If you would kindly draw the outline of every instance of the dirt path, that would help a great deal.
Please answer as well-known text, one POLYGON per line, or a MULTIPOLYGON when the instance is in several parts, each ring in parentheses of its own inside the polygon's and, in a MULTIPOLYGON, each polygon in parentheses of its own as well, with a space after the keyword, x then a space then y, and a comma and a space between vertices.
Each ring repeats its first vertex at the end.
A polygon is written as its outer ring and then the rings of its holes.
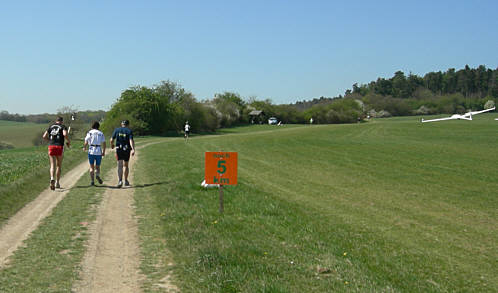
MULTIPOLYGON (((98 209, 96 221, 90 225, 91 236, 88 243, 88 248, 82 263, 81 280, 75 284, 72 291, 80 293, 85 292, 141 292, 141 282, 145 277, 139 272, 140 258, 140 252, 138 234, 138 227, 135 216, 134 201, 134 167, 139 157, 137 150, 135 157, 130 160, 130 173, 129 180, 132 187, 112 188, 106 190, 101 204, 98 209)), ((175 285, 171 285, 168 277, 160 286, 165 290, 176 289, 175 285)), ((111 171, 110 182, 117 183, 117 170, 115 166, 111 171)), ((153 143, 153 142, 137 147, 138 150, 153 143)))
MULTIPOLYGON (((101 204, 98 209, 96 221, 90 227, 91 236, 88 245, 87 251, 84 257, 82 265, 81 280, 73 287, 73 292, 140 292, 140 281, 142 277, 139 272, 140 255, 137 224, 134 217, 133 187, 122 187, 124 188, 110 188, 106 190, 101 204)), ((106 178, 112 184, 117 183, 117 170, 115 166, 106 178)), ((133 167, 139 155, 130 160, 130 171, 129 182, 133 185, 133 167)))
POLYGON ((71 170, 61 177, 61 184, 64 189, 58 189, 54 192, 48 188, 41 193, 37 198, 28 204, 13 216, 9 220, 0 230, 0 267, 4 266, 8 261, 9 256, 21 245, 38 226, 43 219, 49 215, 54 207, 65 197, 69 190, 75 185, 78 180, 88 169, 88 163, 85 161, 71 170))

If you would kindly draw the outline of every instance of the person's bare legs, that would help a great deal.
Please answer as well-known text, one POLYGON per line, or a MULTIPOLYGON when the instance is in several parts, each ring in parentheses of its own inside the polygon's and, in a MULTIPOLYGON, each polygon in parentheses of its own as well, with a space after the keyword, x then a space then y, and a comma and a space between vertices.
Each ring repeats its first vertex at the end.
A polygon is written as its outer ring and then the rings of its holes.
POLYGON ((124 182, 125 186, 130 186, 130 184, 128 180, 129 168, 129 163, 127 160, 124 164, 124 170, 125 180, 124 182))
POLYGON ((99 183, 100 184, 104 183, 103 182, 100 176, 100 165, 97 165, 96 163, 95 168, 95 172, 96 178, 99 183))
POLYGON ((125 182, 128 181, 129 168, 128 165, 129 162, 128 161, 124 161, 124 167, 123 165, 124 171, 124 176, 125 182))
POLYGON ((63 158, 63 155, 59 155, 61 156, 55 156, 56 158, 56 187, 59 188, 60 188, 60 184, 61 170, 63 158))
POLYGON ((55 180, 55 176, 56 164, 56 156, 50 156, 49 154, 50 168, 50 176, 51 180, 55 180))
POLYGON ((90 168, 89 171, 91 179, 91 182, 93 186, 94 180, 94 165, 92 164, 90 164, 90 168))
POLYGON ((125 161, 121 160, 118 160, 117 165, 118 179, 119 183, 118 181, 118 187, 121 187, 122 183, 123 169, 123 162, 125 161))
POLYGON ((55 188, 55 174, 57 162, 57 160, 56 156, 53 156, 49 155, 50 167, 50 186, 51 190, 54 190, 55 188))

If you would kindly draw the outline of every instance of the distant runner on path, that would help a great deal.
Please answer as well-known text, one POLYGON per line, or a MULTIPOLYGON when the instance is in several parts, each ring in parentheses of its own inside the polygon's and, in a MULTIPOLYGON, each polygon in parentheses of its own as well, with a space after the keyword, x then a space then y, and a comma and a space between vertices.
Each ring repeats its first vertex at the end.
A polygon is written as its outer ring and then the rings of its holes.
POLYGON ((63 124, 63 118, 59 116, 56 120, 54 124, 49 127, 43 134, 43 139, 44 139, 49 141, 48 152, 50 163, 50 189, 55 191, 55 188, 60 188, 61 167, 62 165, 64 148, 64 144, 65 138, 67 141, 66 143, 69 148, 70 146, 70 141, 68 137, 68 132, 67 128, 63 124))
POLYGON ((89 171, 91 180, 90 186, 94 186, 94 175, 98 182, 102 185, 103 181, 100 177, 100 168, 102 157, 105 156, 106 145, 105 138, 104 134, 99 130, 100 124, 96 120, 92 125, 92 129, 86 134, 83 150, 86 151, 88 145, 88 156, 90 167, 89 171))
POLYGON ((185 136, 184 134, 185 140, 188 140, 189 135, 190 131, 190 127, 191 128, 187 120, 186 123, 184 127, 185 136))
POLYGON ((125 186, 130 186, 128 179, 129 169, 128 164, 130 157, 130 153, 133 157, 135 153, 135 147, 134 143, 132 130, 128 128, 129 124, 129 120, 123 120, 121 123, 121 127, 115 129, 110 140, 111 148, 114 149, 114 140, 116 140, 116 156, 118 163, 117 168, 118 178, 118 182, 117 187, 121 188, 123 184, 123 167, 124 171, 125 186))

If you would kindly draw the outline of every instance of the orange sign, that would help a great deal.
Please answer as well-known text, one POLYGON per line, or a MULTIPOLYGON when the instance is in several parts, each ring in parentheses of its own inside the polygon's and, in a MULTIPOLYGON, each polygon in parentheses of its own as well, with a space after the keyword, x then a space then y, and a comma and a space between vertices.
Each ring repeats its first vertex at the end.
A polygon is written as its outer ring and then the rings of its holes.
POLYGON ((205 152, 205 180, 207 184, 233 185, 237 185, 237 170, 238 152, 205 152))

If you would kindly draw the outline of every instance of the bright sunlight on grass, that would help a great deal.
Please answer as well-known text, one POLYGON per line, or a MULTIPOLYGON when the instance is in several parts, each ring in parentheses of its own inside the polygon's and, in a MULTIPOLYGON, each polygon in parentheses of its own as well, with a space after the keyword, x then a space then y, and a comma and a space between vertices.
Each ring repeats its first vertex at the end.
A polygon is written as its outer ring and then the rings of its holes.
POLYGON ((192 138, 189 142, 169 140, 143 149, 135 180, 148 187, 136 191, 136 198, 143 235, 149 233, 146 229, 154 229, 155 237, 144 237, 146 270, 153 272, 159 270, 153 259, 166 247, 170 250, 174 265, 171 269, 180 288, 186 291, 221 292, 285 292, 378 291, 498 291, 496 268, 498 235, 497 230, 497 181, 496 124, 487 114, 471 123, 460 121, 429 125, 419 123, 416 118, 400 118, 375 121, 367 124, 311 126, 292 128, 280 127, 270 131, 251 133, 245 127, 240 134, 192 138), (204 152, 218 150, 239 152, 239 185, 225 189, 225 215, 218 214, 217 190, 204 190, 199 186, 204 174, 204 152), (158 207, 150 214, 141 206, 146 203, 158 207))

